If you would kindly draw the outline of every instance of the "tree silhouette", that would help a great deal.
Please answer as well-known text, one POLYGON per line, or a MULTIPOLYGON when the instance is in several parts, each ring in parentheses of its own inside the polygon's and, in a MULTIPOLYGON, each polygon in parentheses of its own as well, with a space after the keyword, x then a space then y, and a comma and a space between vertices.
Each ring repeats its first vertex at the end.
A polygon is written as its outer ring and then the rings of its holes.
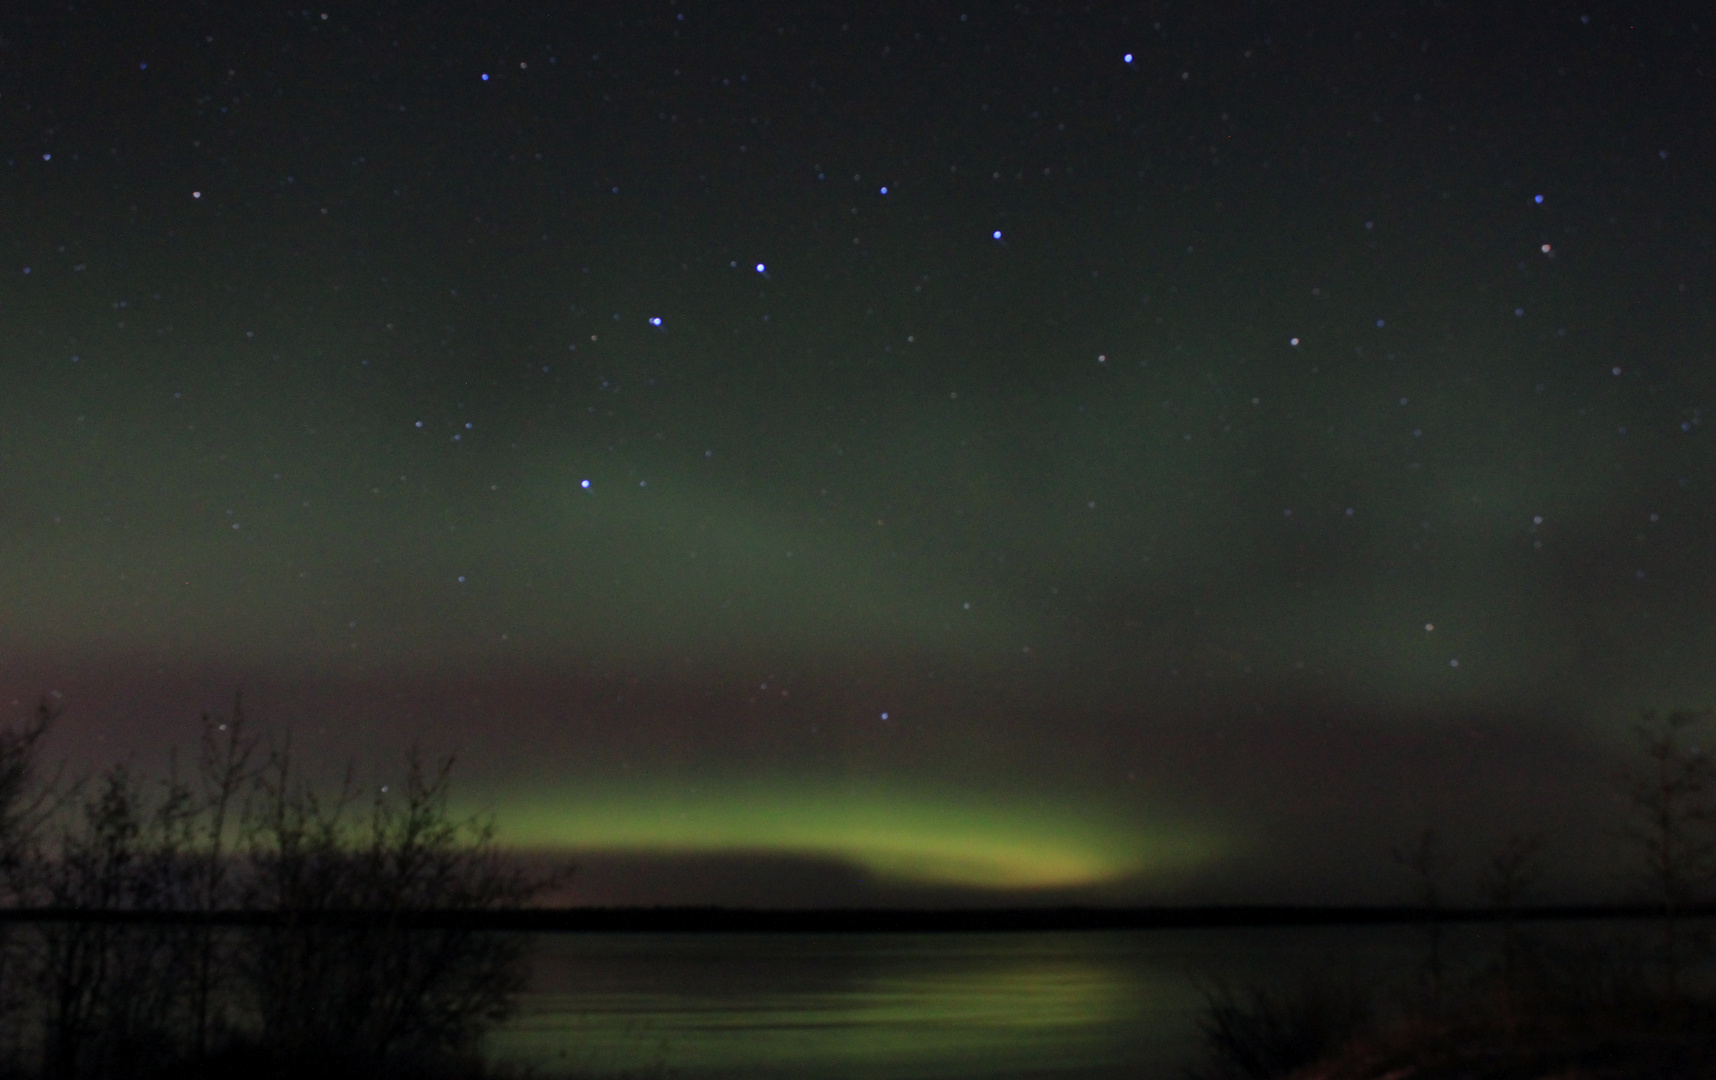
POLYGON ((1435 830, 1427 828, 1420 833, 1412 848, 1395 848, 1391 854, 1395 862, 1412 872, 1416 880, 1418 902, 1425 912, 1426 959, 1425 972, 1432 1014, 1439 1014, 1443 1004, 1445 981, 1444 941, 1442 880, 1446 861, 1440 840, 1435 830))
POLYGON ((204 716, 194 776, 181 779, 175 754, 163 779, 143 779, 123 763, 59 795, 33 771, 41 740, 60 715, 57 701, 44 700, 33 720, 0 731, 0 879, 8 906, 38 911, 32 922, 0 921, 0 1074, 60 1080, 202 1074, 270 1073, 379 1074, 470 1059, 483 1033, 512 1009, 526 974, 523 938, 479 930, 482 913, 522 905, 553 881, 515 869, 496 844, 492 821, 455 815, 450 799, 453 758, 426 765, 415 749, 406 759, 404 783, 382 786, 362 813, 351 778, 329 796, 297 773, 288 740, 258 763, 259 740, 248 730, 241 697, 229 717, 204 716))
POLYGON ((247 850, 252 905, 282 915, 282 922, 247 936, 245 969, 256 997, 264 1042, 288 1054, 309 1046, 353 1060, 468 1052, 484 1029, 507 1014, 523 984, 522 941, 446 920, 429 926, 413 916, 426 912, 478 912, 520 906, 549 883, 507 866, 496 848, 491 823, 452 816, 447 803, 453 760, 447 757, 429 769, 413 751, 402 791, 376 794, 364 825, 352 823, 353 788, 349 778, 336 798, 324 800, 294 774, 289 751, 272 755, 250 823, 247 850))
POLYGON ((1546 839, 1541 832, 1523 836, 1514 835, 1492 856, 1484 871, 1481 886, 1491 905, 1500 916, 1502 936, 1499 974, 1504 1022, 1511 1028, 1518 1022, 1525 947, 1518 920, 1518 911, 1521 903, 1542 878, 1542 854, 1546 839))
POLYGON ((1671 999, 1679 995, 1683 953, 1689 943, 1680 919, 1684 909, 1702 896, 1711 879, 1716 846, 1712 836, 1711 786, 1716 777, 1711 759, 1699 745, 1687 742, 1694 728, 1710 718, 1711 709, 1679 709, 1663 714, 1647 709, 1633 731, 1646 763, 1621 778, 1634 815, 1624 833, 1643 856, 1639 878, 1661 913, 1661 954, 1665 990, 1671 999))

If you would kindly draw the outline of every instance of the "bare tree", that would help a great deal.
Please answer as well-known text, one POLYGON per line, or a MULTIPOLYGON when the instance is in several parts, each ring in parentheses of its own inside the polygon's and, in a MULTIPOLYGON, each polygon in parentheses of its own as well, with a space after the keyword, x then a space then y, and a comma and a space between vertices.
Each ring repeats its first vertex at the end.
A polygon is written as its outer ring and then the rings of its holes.
POLYGON ((1661 947, 1665 990, 1671 998, 1678 996, 1683 953, 1688 943, 1681 924, 1681 914, 1688 905, 1701 898, 1710 881, 1716 852, 1711 829, 1713 818, 1711 800, 1716 775, 1712 761, 1699 745, 1688 742, 1693 729, 1711 716, 1712 709, 1676 709, 1664 715, 1646 709, 1633 731, 1646 762, 1621 780, 1634 815, 1625 833, 1643 855, 1640 877, 1661 914, 1661 947))
POLYGON ((55 799, 31 772, 40 739, 60 713, 46 700, 31 723, 0 731, 0 886, 11 903, 53 910, 29 930, 30 950, 0 942, 0 1076, 25 1074, 25 1056, 39 1057, 41 1075, 59 1080, 176 1074, 223 1057, 274 1069, 336 1063, 346 1070, 468 1055, 488 1028, 511 1010, 526 975, 522 938, 478 930, 482 913, 523 904, 556 879, 530 876, 503 856, 488 819, 457 816, 450 803, 451 757, 429 765, 413 750, 403 784, 380 787, 364 814, 350 775, 333 794, 323 794, 296 771, 289 741, 257 767, 257 740, 248 731, 241 697, 226 718, 204 717, 195 774, 182 780, 175 753, 162 780, 142 780, 123 764, 55 799), (259 915, 256 925, 229 926, 216 916, 237 907, 259 915))
POLYGON ((454 816, 448 803, 452 758, 427 768, 413 751, 402 791, 378 790, 362 827, 349 820, 354 790, 349 778, 334 801, 324 802, 294 773, 289 752, 279 752, 270 759, 253 812, 248 843, 253 895, 262 906, 283 916, 282 925, 261 929, 253 940, 249 970, 267 1043, 288 1056, 312 1045, 354 1060, 469 1052, 483 1031, 510 1012, 524 979, 522 941, 444 919, 426 925, 422 913, 472 913, 519 906, 549 883, 513 869, 499 856, 490 822, 454 816))
POLYGON ((161 1066, 177 1057, 190 955, 183 928, 146 920, 149 915, 183 910, 187 895, 184 871, 195 807, 189 789, 170 775, 154 800, 122 764, 107 771, 80 805, 77 819, 65 826, 56 853, 45 865, 43 887, 46 900, 63 915, 42 924, 39 978, 44 1027, 42 1043, 45 1074, 57 1078, 128 1075, 161 1066))
POLYGON ((219 972, 224 965, 216 966, 221 937, 213 921, 217 913, 237 902, 230 884, 228 838, 240 797, 255 775, 251 764, 257 740, 246 732, 241 693, 235 693, 231 716, 220 722, 203 713, 198 769, 201 803, 200 849, 193 865, 194 908, 206 917, 197 934, 194 997, 194 1054, 199 1059, 207 1055, 219 972))
POLYGON ((311 1046, 319 1040, 340 1052, 347 1042, 341 959, 346 928, 330 924, 323 916, 357 908, 346 818, 352 797, 351 772, 331 803, 296 773, 290 739, 271 753, 255 782, 254 801, 246 807, 244 904, 249 908, 280 915, 280 925, 260 927, 244 937, 239 964, 258 1016, 262 1043, 275 1050, 311 1046))
POLYGON ((1396 848, 1391 854, 1395 862, 1409 870, 1416 879, 1417 899, 1425 914, 1426 955, 1425 972, 1432 1014, 1439 1014, 1443 1004, 1445 980, 1442 878, 1445 870, 1445 857, 1436 831, 1428 828, 1421 832, 1414 845, 1407 849, 1396 848))
POLYGON ((5 901, 14 906, 27 901, 29 890, 27 876, 34 862, 33 855, 50 805, 51 789, 37 783, 37 760, 41 741, 62 715, 63 707, 57 695, 45 695, 38 703, 32 719, 0 730, 0 887, 5 888, 5 901))
POLYGON ((427 769, 415 748, 408 757, 405 789, 394 799, 381 792, 374 801, 361 878, 370 894, 365 909, 393 917, 381 924, 376 969, 382 980, 377 1002, 375 1044, 384 1054, 398 1046, 416 1050, 426 1037, 456 1051, 470 1048, 479 1032, 506 1015, 523 983, 519 939, 478 932, 467 926, 412 928, 401 924, 400 918, 421 911, 475 912, 519 906, 543 885, 502 863, 495 848, 492 821, 454 818, 447 804, 453 760, 450 756, 427 769))
MULTIPOLYGON (((28 905, 36 900, 37 873, 42 864, 40 845, 42 831, 53 805, 54 784, 43 783, 37 772, 41 742, 62 715, 62 704, 57 694, 41 697, 31 718, 0 729, 0 905, 14 908, 28 905)), ((26 940, 17 925, 9 921, 0 925, 0 1052, 0 1072, 16 1066, 24 1054, 29 1008, 35 1001, 35 973, 26 940)))
POLYGON ((1499 975, 1504 1019, 1510 1027, 1516 1024, 1519 1011, 1521 986, 1526 951, 1517 916, 1520 904, 1543 877, 1542 857, 1546 837, 1541 832, 1523 836, 1514 835, 1492 856, 1483 873, 1481 886, 1491 905, 1501 917, 1502 938, 1499 975))

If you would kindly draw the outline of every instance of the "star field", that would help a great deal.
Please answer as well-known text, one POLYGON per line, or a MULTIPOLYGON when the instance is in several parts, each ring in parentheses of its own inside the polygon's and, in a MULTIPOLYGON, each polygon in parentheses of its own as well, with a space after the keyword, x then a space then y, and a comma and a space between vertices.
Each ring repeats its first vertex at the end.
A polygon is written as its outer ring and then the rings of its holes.
POLYGON ((1602 879, 1611 853, 1569 842, 1608 812, 1607 785, 1639 708, 1706 701, 1716 689, 1710 412, 1714 403, 1709 19, 1613 9, 1285 13, 1247 7, 913 6, 857 11, 661 2, 573 11, 551 4, 209 9, 175 18, 144 8, 33 5, 0 21, 0 686, 22 705, 53 688, 71 704, 56 748, 84 768, 191 738, 187 722, 242 687, 257 716, 325 760, 384 770, 408 744, 459 751, 462 789, 526 846, 594 852, 583 898, 868 903, 885 887, 1104 898, 1389 896, 1387 846, 1434 826, 1476 855, 1510 829, 1565 836, 1555 879, 1574 892, 1602 879), (752 892, 700 892, 696 873, 639 895, 600 861, 710 855, 784 859, 752 892), (831 860, 875 873, 796 885, 794 859, 831 860))

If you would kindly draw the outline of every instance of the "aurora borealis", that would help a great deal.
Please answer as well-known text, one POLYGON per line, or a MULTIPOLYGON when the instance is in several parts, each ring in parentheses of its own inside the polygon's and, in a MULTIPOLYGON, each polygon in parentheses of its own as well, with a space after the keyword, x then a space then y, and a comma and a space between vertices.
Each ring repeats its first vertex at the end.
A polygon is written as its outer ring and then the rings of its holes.
POLYGON ((827 784, 777 782, 752 785, 754 790, 686 791, 679 787, 626 784, 603 797, 591 798, 582 789, 563 806, 553 805, 508 816, 514 841, 528 847, 568 844, 580 849, 672 854, 687 851, 775 851, 820 853, 849 860, 886 881, 1009 889, 1070 888, 1142 871, 1170 869, 1208 854, 1191 838, 1172 837, 1146 842, 1136 827, 1098 831, 1078 814, 1052 814, 1037 806, 1022 812, 990 801, 961 806, 958 801, 896 790, 850 790, 827 784))
POLYGON ((1545 829, 1557 888, 1578 895, 1612 884, 1612 781, 1637 711, 1716 697, 1712 294, 1711 26, 1691 16, 1597 8, 1291 12, 1252 5, 724 5, 665 1, 627 5, 358 3, 320 8, 25 5, 0 18, 0 689, 16 714, 49 689, 68 703, 53 751, 83 770, 132 754, 154 762, 241 687, 254 720, 323 767, 385 776, 408 745, 459 754, 458 790, 517 844, 577 858, 574 903, 1394 899, 1388 848, 1436 827, 1472 872, 1499 836, 1545 829))

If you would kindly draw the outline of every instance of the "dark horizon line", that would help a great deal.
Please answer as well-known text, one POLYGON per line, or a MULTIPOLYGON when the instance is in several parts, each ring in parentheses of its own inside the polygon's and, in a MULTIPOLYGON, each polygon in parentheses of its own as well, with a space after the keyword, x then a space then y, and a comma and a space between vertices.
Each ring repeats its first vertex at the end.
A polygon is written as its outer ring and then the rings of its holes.
POLYGON ((77 923, 286 927, 366 927, 578 933, 891 933, 1070 931, 1523 922, 1646 919, 1670 915, 1693 919, 1716 918, 1716 903, 1689 905, 1667 912, 1661 904, 1534 904, 1515 908, 1394 905, 1313 905, 1257 904, 1110 907, 1086 906, 962 908, 771 908, 706 906, 516 908, 497 910, 419 909, 383 910, 329 909, 286 912, 236 909, 211 911, 173 910, 39 908, 0 908, 0 923, 77 923))

